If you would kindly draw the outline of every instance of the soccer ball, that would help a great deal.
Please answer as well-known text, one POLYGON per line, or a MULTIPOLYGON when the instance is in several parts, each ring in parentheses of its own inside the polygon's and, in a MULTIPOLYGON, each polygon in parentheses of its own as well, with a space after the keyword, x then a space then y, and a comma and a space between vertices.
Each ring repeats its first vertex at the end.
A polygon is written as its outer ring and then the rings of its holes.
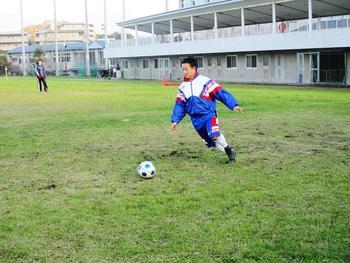
POLYGON ((143 161, 138 167, 138 171, 139 175, 143 178, 153 178, 156 172, 155 167, 150 161, 143 161))

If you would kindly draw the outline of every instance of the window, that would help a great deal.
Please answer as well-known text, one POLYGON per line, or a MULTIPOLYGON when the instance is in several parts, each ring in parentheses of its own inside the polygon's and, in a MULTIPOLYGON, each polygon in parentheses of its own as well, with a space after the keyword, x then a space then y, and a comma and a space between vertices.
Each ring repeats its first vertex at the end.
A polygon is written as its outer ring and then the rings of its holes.
POLYGON ((125 59, 122 63, 124 69, 128 69, 128 61, 126 60, 125 59))
POLYGON ((268 55, 264 55, 263 58, 263 67, 268 67, 269 65, 269 56, 268 55))
POLYGON ((207 58, 207 63, 208 67, 212 67, 212 58, 210 57, 207 58))
POLYGON ((222 66, 222 62, 221 57, 217 57, 217 66, 220 67, 222 66))
POLYGON ((197 61, 198 68, 203 68, 203 57, 195 57, 196 63, 197 61))
MULTIPOLYGON (((113 65, 117 65, 118 63, 117 58, 111 58, 110 63, 113 65)), ((101 59, 101 61, 102 61, 102 60, 101 59)))
MULTIPOLYGON (((95 52, 89 52, 90 65, 91 64, 96 64, 96 59, 95 52)), ((63 61, 61 62, 68 62, 70 61, 70 57, 68 53, 65 58, 64 56, 62 57, 63 61)))
POLYGON ((343 18, 339 19, 338 19, 337 23, 337 27, 340 28, 346 28, 347 26, 347 20, 343 18))
POLYGON ((337 28, 336 27, 336 20, 331 20, 327 21, 327 29, 337 28))
POLYGON ((168 59, 163 59, 163 63, 162 64, 164 65, 161 65, 161 69, 162 68, 168 69, 169 62, 168 59))
POLYGON ((257 55, 247 55, 246 58, 246 65, 248 69, 256 69, 257 67, 257 55))
POLYGON ((184 59, 185 58, 180 58, 179 60, 180 68, 182 68, 182 62, 184 59))
POLYGON ((159 60, 158 59, 154 59, 154 68, 157 69, 159 68, 159 60))
POLYGON ((149 67, 149 60, 148 59, 144 59, 143 62, 143 69, 148 69, 149 67))
POLYGON ((281 55, 278 55, 278 66, 281 66, 281 55))
POLYGON ((177 59, 173 58, 172 61, 172 67, 175 68, 177 63, 177 59))
POLYGON ((237 56, 227 56, 227 68, 237 68, 237 56))

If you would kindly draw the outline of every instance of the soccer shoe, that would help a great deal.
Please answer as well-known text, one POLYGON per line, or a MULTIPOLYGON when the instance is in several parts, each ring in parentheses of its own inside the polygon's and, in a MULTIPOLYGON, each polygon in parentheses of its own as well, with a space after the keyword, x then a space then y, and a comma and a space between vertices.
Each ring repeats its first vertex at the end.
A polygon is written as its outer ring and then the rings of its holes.
POLYGON ((235 149, 228 145, 225 147, 225 151, 229 159, 228 161, 230 162, 234 162, 236 158, 236 153, 235 149))

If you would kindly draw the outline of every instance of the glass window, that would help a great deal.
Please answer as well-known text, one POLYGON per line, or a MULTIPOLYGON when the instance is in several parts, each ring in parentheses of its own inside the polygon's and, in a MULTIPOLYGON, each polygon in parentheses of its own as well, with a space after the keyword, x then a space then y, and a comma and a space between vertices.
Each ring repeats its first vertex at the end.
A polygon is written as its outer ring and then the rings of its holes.
POLYGON ((149 60, 148 59, 144 59, 143 62, 143 69, 148 69, 149 67, 149 60))
POLYGON ((122 63, 124 69, 128 69, 128 61, 126 60, 125 59, 122 63))
POLYGON ((237 56, 227 56, 227 68, 237 68, 237 56))
POLYGON ((175 68, 177 63, 177 59, 173 58, 172 61, 172 67, 175 68))
POLYGON ((217 57, 217 66, 220 67, 222 66, 222 62, 221 57, 217 57))
POLYGON ((347 26, 347 20, 345 19, 339 19, 337 22, 337 27, 340 28, 346 28, 347 26))
POLYGON ((336 20, 331 20, 327 21, 327 29, 337 28, 336 27, 336 20))
POLYGON ((154 59, 154 68, 157 69, 159 68, 159 60, 158 59, 154 59))
POLYGON ((196 57, 195 59, 197 63, 198 67, 199 68, 203 68, 203 57, 196 57))
POLYGON ((247 68, 257 68, 257 56, 255 55, 247 55, 246 58, 246 62, 247 68))
POLYGON ((269 66, 269 59, 268 55, 264 55, 263 58, 263 66, 265 67, 269 66))
POLYGON ((212 67, 212 58, 210 57, 207 58, 207 63, 208 67, 212 67))

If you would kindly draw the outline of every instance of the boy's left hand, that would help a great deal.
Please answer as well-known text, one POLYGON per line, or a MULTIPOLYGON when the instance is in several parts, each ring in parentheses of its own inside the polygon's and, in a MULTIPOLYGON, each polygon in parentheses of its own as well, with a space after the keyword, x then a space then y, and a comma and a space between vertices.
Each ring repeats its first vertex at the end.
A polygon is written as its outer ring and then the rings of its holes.
POLYGON ((242 108, 239 106, 235 106, 233 109, 234 112, 243 112, 243 108, 242 108))

